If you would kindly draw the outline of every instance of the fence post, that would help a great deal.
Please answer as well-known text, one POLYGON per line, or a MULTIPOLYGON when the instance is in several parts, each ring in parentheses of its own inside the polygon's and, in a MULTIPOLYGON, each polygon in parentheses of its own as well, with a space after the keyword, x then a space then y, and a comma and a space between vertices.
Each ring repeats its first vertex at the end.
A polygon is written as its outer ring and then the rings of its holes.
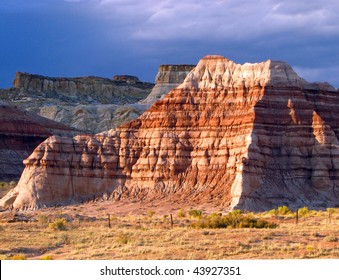
POLYGON ((110 214, 106 214, 108 215, 108 227, 111 228, 110 218, 110 214))
POLYGON ((298 209, 297 207, 296 214, 296 224, 298 224, 298 218, 299 220, 298 213, 299 207, 298 209))
POLYGON ((173 229, 173 217, 171 213, 170 215, 171 229, 173 229))

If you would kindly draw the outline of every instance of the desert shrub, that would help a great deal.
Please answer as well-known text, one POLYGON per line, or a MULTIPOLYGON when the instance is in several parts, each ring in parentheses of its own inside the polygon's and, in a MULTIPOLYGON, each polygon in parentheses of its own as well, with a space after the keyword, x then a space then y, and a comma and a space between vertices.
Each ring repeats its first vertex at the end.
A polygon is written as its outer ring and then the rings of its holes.
POLYGON ((186 216, 186 215, 185 211, 181 208, 180 208, 177 215, 179 218, 182 218, 186 216))
POLYGON ((272 209, 266 212, 271 216, 276 216, 277 214, 277 209, 272 209))
POLYGON ((39 224, 42 226, 46 226, 49 225, 50 221, 49 217, 45 215, 38 215, 37 219, 39 224))
POLYGON ((7 182, 0 182, 0 187, 1 189, 5 189, 9 188, 9 183, 7 182))
POLYGON ((289 206, 279 206, 276 211, 276 214, 279 215, 286 215, 292 213, 292 211, 287 207, 289 206))
POLYGON ((298 210, 298 214, 301 216, 305 216, 309 214, 310 212, 309 208, 305 206, 306 207, 299 208, 298 210))
POLYGON ((51 223, 49 223, 49 228, 56 230, 64 230, 68 229, 66 228, 67 220, 66 222, 65 218, 62 218, 58 219, 51 223))
POLYGON ((155 211, 151 210, 148 210, 147 213, 149 217, 150 218, 151 218, 155 215, 155 211))
POLYGON ((14 181, 10 181, 9 183, 9 187, 14 188, 17 184, 18 183, 14 181))
POLYGON ((18 254, 13 256, 12 255, 11 260, 26 260, 27 259, 25 255, 23 254, 18 254))
POLYGON ((326 236, 324 239, 324 241, 329 242, 334 242, 338 241, 338 238, 334 236, 326 236))
POLYGON ((69 236, 66 234, 62 234, 60 237, 60 243, 64 245, 69 245, 71 243, 70 240, 69 236))
POLYGON ((42 260, 53 260, 53 257, 49 255, 44 255, 46 256, 42 256, 41 259, 42 260))
POLYGON ((326 209, 328 213, 332 215, 332 214, 336 213, 336 209, 334 208, 328 208, 326 209))
POLYGON ((202 216, 202 211, 200 210, 192 209, 188 211, 189 216, 190 216, 194 218, 201 218, 202 216))
POLYGON ((127 243, 131 242, 131 238, 128 234, 124 233, 120 233, 117 237, 116 239, 117 243, 122 244, 129 244, 127 243))
POLYGON ((277 225, 262 219, 257 219, 250 215, 242 215, 240 210, 236 210, 231 212, 224 216, 216 214, 212 214, 198 221, 192 223, 192 227, 197 228, 275 228, 277 225))

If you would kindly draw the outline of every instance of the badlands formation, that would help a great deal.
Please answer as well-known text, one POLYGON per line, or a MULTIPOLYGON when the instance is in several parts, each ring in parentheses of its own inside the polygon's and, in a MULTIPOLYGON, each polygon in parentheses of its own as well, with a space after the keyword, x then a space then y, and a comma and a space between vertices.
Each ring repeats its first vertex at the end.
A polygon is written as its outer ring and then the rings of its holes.
POLYGON ((39 115, 89 133, 98 133, 112 128, 119 124, 139 116, 146 109, 140 108, 128 107, 129 104, 135 103, 147 97, 155 84, 141 82, 138 78, 131 76, 116 76, 112 79, 96 77, 62 78, 55 78, 18 72, 14 81, 14 87, 0 92, 0 98, 12 103, 20 108, 39 115))
POLYGON ((266 210, 281 205, 287 205, 292 208, 307 206, 314 208, 339 206, 339 92, 328 84, 308 83, 297 75, 289 65, 283 62, 269 60, 261 63, 239 65, 221 56, 207 56, 189 73, 182 84, 168 93, 164 99, 158 101, 137 119, 108 132, 92 136, 78 135, 73 138, 53 136, 44 141, 24 162, 26 167, 16 188, 0 201, 0 206, 27 209, 85 201, 97 198, 111 199, 142 200, 184 201, 188 205, 193 202, 217 204, 226 209, 266 210))
POLYGON ((170 90, 183 82, 186 76, 194 66, 192 65, 160 65, 156 78, 156 84, 141 82, 137 77, 126 75, 117 75, 110 79, 95 77, 65 78, 55 78, 18 72, 14 81, 14 87, 6 90, 0 90, 0 98, 4 99, 9 102, 13 103, 20 108, 50 119, 89 133, 97 133, 111 129, 134 119, 138 117, 156 101, 164 97, 170 90))
POLYGON ((37 146, 47 138, 53 135, 66 136, 72 137, 81 132, 64 125, 22 110, 5 102, 0 101, 0 181, 5 181, 18 180, 24 168, 23 161, 25 159, 30 155, 37 146))

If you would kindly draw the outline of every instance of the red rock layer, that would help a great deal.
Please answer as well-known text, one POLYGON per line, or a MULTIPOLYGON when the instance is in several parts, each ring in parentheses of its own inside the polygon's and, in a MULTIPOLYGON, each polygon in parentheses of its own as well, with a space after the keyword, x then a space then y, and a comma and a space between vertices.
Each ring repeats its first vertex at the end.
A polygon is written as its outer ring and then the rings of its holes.
POLYGON ((24 167, 22 161, 30 155, 37 146, 47 138, 53 134, 64 135, 73 135, 77 132, 70 128, 60 124, 20 110, 6 103, 1 102, 0 105, 0 180, 3 181, 17 180, 19 179, 24 167))
MULTIPOLYGON (((330 86, 309 84, 297 76, 287 63, 268 61, 257 64, 239 65, 220 56, 209 56, 200 61, 196 68, 190 72, 182 85, 172 91, 161 101, 157 102, 139 118, 109 133, 93 136, 79 136, 72 138, 51 137, 41 144, 25 162, 26 167, 16 191, 17 195, 13 204, 14 208, 32 208, 73 202, 103 197, 118 199, 151 199, 170 198, 174 201, 209 203, 227 208, 243 208, 251 210, 261 210, 284 204, 294 207, 306 205, 314 207, 324 207, 338 204, 338 153, 338 132, 339 128, 338 109, 338 94, 330 86)), ((5 199, 1 200, 0 205, 8 205, 14 200, 5 199)))

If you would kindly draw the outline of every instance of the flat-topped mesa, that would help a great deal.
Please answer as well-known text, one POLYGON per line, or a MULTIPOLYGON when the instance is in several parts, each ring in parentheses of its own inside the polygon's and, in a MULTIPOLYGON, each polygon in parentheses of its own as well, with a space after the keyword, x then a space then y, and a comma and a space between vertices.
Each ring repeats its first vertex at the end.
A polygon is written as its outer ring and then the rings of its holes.
POLYGON ((115 75, 113 78, 114 81, 120 81, 125 82, 129 84, 132 84, 141 83, 141 82, 138 77, 129 75, 115 75))
POLYGON ((0 98, 13 102, 20 108, 50 119, 89 133, 97 133, 108 130, 139 116, 146 110, 146 106, 139 105, 137 102, 144 99, 151 91, 154 86, 154 83, 141 82, 137 77, 126 75, 115 76, 114 80, 99 77, 55 78, 18 72, 14 81, 14 87, 6 90, 0 90, 0 98))
MULTIPOLYGON (((25 95, 30 96, 41 96, 45 98, 52 98, 52 97, 72 103, 93 104, 97 103, 102 104, 126 104, 138 101, 146 97, 154 85, 150 83, 138 82, 130 83, 131 78, 127 79, 113 80, 105 78, 91 76, 85 77, 66 78, 60 77, 56 78, 32 74, 17 72, 14 82, 13 81, 14 88, 20 91, 19 96, 25 95), (124 87, 125 84, 128 88, 124 87)), ((134 80, 139 78, 134 77, 134 80)))
POLYGON ((220 56, 210 56, 202 59, 188 75, 183 84, 171 91, 137 119, 108 133, 92 136, 78 136, 73 138, 51 137, 39 146, 25 162, 26 167, 16 189, 17 197, 4 197, 0 202, 1 206, 12 206, 17 209, 59 205, 105 197, 112 199, 144 200, 161 199, 163 204, 181 202, 187 205, 217 205, 226 209, 240 208, 254 211, 271 209, 281 205, 287 205, 293 209, 305 206, 316 208, 339 207, 339 93, 326 84, 311 84, 298 77, 287 63, 268 61, 260 63, 239 65, 220 56))
POLYGON ((196 65, 192 65, 183 64, 181 65, 160 65, 155 80, 156 83, 150 94, 146 98, 138 103, 150 106, 155 102, 164 98, 167 93, 174 88, 180 85, 185 79, 188 74, 196 65))

